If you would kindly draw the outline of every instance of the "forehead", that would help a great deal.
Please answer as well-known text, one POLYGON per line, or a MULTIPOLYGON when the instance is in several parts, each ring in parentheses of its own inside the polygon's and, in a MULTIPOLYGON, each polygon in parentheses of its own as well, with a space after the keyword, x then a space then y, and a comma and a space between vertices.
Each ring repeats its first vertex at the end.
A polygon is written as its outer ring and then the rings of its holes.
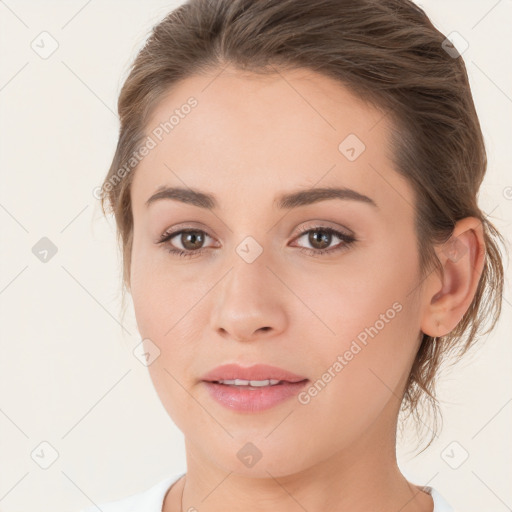
POLYGON ((205 74, 192 76, 179 82, 159 100, 146 126, 145 134, 155 145, 138 165, 132 186, 132 203, 144 203, 161 185, 168 185, 206 189, 216 196, 233 200, 234 194, 243 202, 251 197, 267 197, 270 201, 280 191, 317 186, 342 186, 359 189, 361 193, 375 197, 385 193, 382 175, 386 174, 392 188, 397 187, 408 195, 407 184, 393 171, 388 140, 388 120, 384 112, 363 102, 337 81, 308 70, 281 71, 272 75, 244 73, 229 68, 205 74))

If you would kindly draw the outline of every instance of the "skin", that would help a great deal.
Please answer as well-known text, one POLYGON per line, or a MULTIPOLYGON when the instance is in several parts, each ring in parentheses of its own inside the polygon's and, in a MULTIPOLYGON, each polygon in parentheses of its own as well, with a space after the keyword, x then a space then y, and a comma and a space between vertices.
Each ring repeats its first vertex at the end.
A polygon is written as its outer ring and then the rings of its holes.
MULTIPOLYGON (((445 272, 444 279, 434 271, 421 281, 413 214, 414 195, 409 183, 394 171, 387 144, 389 125, 383 113, 358 99, 336 81, 303 69, 266 76, 243 74, 230 67, 180 81, 158 104, 147 125, 147 135, 193 95, 199 104, 138 164, 131 191, 134 228, 130 288, 140 335, 158 346, 161 355, 148 366, 152 382, 165 409, 186 438, 187 473, 166 495, 163 512, 174 512, 191 507, 201 511, 372 511, 433 512, 432 497, 405 479, 398 469, 395 452, 397 415, 406 381, 423 333, 439 337, 453 330, 471 303, 482 270, 484 253, 481 225, 474 217, 458 221, 453 234, 464 249, 460 257, 450 259, 442 247, 436 248, 445 272), (403 307, 307 405, 293 398, 259 414, 231 411, 211 399, 200 377, 220 364, 235 362, 245 365, 264 363, 280 366, 315 382, 350 346, 353 340, 397 302, 403 307), (332 199, 286 211, 277 210, 271 201, 281 193, 324 186, 346 186, 372 198, 378 207, 356 201, 332 199), (357 241, 337 252, 316 256, 301 251, 300 247, 318 250, 297 228, 315 228, 318 224, 354 234, 357 241), (161 185, 190 187, 215 195, 220 207, 213 211, 167 199, 159 200, 146 207, 145 202, 161 185), (179 234, 166 244, 155 243, 163 233, 176 226, 202 230, 207 235, 198 247, 179 234), (364 142, 366 150, 352 163, 337 148, 351 132, 364 142), (264 249, 251 264, 240 257, 235 249, 249 235, 264 249), (237 452, 250 441, 263 455, 250 469, 238 459, 237 452), (185 259, 167 252, 171 245, 177 248, 207 247, 200 255, 185 259)), ((344 245, 333 236, 327 248, 344 245)))

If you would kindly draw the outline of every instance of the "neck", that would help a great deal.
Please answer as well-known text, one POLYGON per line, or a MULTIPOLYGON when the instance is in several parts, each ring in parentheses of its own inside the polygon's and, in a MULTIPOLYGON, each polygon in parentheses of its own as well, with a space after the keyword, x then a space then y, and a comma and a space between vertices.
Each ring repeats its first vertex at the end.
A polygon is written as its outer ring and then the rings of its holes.
MULTIPOLYGON (((396 510, 403 512, 433 512, 432 498, 418 487, 408 482, 401 473, 397 465, 395 440, 396 418, 393 412, 387 419, 382 416, 357 440, 313 465, 292 473, 280 474, 279 470, 282 466, 282 461, 277 460, 275 464, 260 465, 258 478, 249 470, 245 474, 223 469, 213 463, 211 458, 197 446, 186 440, 187 474, 181 485, 176 487, 173 497, 169 496, 164 503, 163 512, 173 512, 195 510, 203 512, 269 512, 277 510, 284 512, 322 511, 381 512, 396 510), (388 435, 382 435, 386 420, 388 435)), ((301 462, 299 449, 295 463, 301 462)), ((266 459, 262 458, 257 465, 266 459)))

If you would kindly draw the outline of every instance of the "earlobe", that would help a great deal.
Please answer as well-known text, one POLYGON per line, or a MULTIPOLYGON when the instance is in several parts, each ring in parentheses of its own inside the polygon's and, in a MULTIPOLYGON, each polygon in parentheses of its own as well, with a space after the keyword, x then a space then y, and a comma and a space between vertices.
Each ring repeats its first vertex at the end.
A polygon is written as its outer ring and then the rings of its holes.
POLYGON ((436 247, 436 252, 442 265, 443 275, 434 272, 425 288, 426 292, 425 299, 426 308, 423 316, 421 330, 431 336, 443 336, 452 331, 460 321, 472 302, 478 286, 485 262, 485 247, 482 222, 478 219, 473 217, 467 217, 457 222, 450 238, 446 243, 436 247))

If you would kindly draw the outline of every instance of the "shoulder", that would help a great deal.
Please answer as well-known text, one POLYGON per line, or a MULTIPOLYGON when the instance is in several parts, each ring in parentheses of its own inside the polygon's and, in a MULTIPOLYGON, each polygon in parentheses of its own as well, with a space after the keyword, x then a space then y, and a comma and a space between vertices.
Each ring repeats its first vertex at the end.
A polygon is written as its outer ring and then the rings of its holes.
POLYGON ((169 475, 157 483, 141 492, 136 493, 118 500, 92 505, 80 510, 79 512, 142 512, 161 512, 164 498, 170 486, 180 478, 184 473, 169 475))
POLYGON ((434 507, 433 512, 459 512, 455 510, 435 488, 428 486, 423 486, 423 490, 431 495, 434 503, 434 507))

